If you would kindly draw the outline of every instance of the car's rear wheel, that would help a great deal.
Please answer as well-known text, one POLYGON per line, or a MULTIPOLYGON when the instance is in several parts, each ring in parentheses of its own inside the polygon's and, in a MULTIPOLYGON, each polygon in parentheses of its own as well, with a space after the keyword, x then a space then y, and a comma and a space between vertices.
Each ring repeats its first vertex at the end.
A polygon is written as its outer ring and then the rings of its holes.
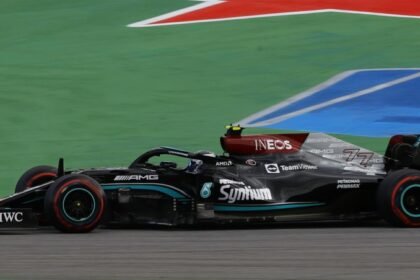
POLYGON ((55 180, 57 175, 57 170, 55 167, 42 165, 44 166, 37 166, 32 168, 28 170, 21 176, 16 185, 15 189, 15 193, 21 192, 27 189, 55 180))
POLYGON ((379 187, 377 195, 377 206, 379 214, 388 222, 394 226, 415 227, 420 227, 420 171, 411 169, 402 169, 391 173, 382 181, 379 187))
POLYGON ((45 199, 45 204, 44 208, 50 222, 58 229, 63 232, 78 233, 90 232, 98 226, 102 219, 105 211, 106 203, 106 197, 104 192, 100 185, 94 180, 87 176, 79 174, 71 174, 59 178, 48 190, 45 199))

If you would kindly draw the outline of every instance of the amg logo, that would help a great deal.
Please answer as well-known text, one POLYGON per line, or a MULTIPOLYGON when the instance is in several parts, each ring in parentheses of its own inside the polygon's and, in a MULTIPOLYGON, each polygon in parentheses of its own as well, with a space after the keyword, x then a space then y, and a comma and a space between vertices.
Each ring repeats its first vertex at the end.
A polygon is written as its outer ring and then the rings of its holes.
POLYGON ((226 185, 221 187, 220 191, 223 196, 218 199, 221 200, 226 200, 230 203, 234 203, 237 201, 260 200, 272 200, 272 196, 270 190, 267 188, 263 188, 253 189, 249 186, 239 187, 233 188, 232 189, 230 185, 226 185))
POLYGON ((153 175, 119 175, 114 178, 114 181, 144 181, 142 180, 150 181, 157 180, 159 179, 159 175, 155 175, 151 174, 153 175))
POLYGON ((20 223, 23 221, 23 212, 0 212, 0 223, 11 223, 15 222, 20 223))
POLYGON ((293 147, 289 140, 269 139, 256 139, 258 140, 254 140, 255 146, 255 150, 257 151, 261 151, 280 150, 291 150, 294 148, 293 147))

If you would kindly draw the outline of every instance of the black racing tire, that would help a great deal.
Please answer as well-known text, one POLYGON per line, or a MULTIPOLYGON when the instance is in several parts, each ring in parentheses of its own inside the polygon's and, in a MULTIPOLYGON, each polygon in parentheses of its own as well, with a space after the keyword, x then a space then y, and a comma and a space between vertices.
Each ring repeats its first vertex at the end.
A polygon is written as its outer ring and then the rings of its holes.
POLYGON ((379 215, 392 225, 402 227, 420 227, 420 171, 412 169, 402 169, 390 173, 381 183, 378 189, 376 202, 379 215))
POLYGON ((15 189, 15 193, 21 192, 25 190, 33 187, 56 179, 57 173, 57 168, 50 166, 43 165, 41 166, 37 166, 32 168, 28 170, 21 176, 16 185, 15 189))
POLYGON ((62 232, 71 233, 85 233, 94 230, 100 223, 104 215, 106 207, 106 196, 101 186, 93 178, 80 174, 71 174, 59 178, 47 191, 44 202, 44 210, 49 222, 62 232))

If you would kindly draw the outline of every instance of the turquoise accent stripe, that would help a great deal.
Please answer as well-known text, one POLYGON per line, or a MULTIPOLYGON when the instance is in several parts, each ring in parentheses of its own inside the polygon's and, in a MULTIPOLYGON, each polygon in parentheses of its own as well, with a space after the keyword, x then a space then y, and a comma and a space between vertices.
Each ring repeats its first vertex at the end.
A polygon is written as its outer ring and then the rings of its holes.
POLYGON ((215 205, 214 208, 215 211, 233 212, 260 211, 265 211, 280 210, 291 209, 302 208, 320 206, 326 205, 323 203, 294 203, 296 204, 289 203, 291 204, 263 205, 248 206, 232 205, 215 205))
POLYGON ((410 212, 405 208, 403 200, 405 195, 407 191, 413 188, 420 188, 420 185, 418 184, 413 184, 406 188, 402 193, 400 199, 400 204, 402 209, 404 213, 411 217, 415 218, 419 218, 420 216, 420 214, 414 214, 410 212))
POLYGON ((117 190, 121 188, 127 189, 140 190, 156 191, 167 195, 177 199, 187 198, 185 195, 178 191, 169 187, 168 187, 161 185, 147 184, 129 185, 117 184, 115 185, 104 185, 102 186, 104 190, 117 190))

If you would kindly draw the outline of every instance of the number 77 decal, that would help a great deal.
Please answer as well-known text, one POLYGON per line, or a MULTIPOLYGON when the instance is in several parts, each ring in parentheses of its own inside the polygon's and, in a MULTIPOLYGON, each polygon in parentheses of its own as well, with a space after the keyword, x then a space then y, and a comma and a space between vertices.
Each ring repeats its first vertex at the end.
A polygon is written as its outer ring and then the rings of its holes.
POLYGON ((343 149, 343 154, 347 154, 348 155, 346 159, 347 162, 351 162, 357 160, 358 160, 361 165, 363 166, 367 166, 369 162, 372 158, 374 154, 375 153, 369 152, 360 152, 360 149, 345 149, 344 151, 343 149))

